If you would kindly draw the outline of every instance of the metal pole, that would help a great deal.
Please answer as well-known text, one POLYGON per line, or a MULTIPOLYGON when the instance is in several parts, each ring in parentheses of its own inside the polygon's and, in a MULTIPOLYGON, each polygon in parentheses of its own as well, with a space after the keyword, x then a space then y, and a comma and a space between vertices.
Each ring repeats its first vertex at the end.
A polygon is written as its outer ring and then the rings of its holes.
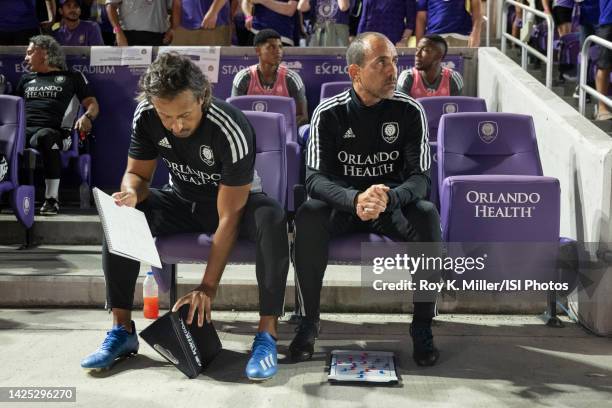
POLYGON ((579 95, 579 111, 584 117, 586 106, 586 95, 587 93, 597 99, 598 102, 602 102, 612 109, 612 99, 586 84, 586 80, 588 64, 588 47, 591 42, 599 45, 602 47, 612 50, 612 42, 606 40, 595 35, 591 35, 584 42, 581 54, 580 86, 579 95))
POLYGON ((512 5, 523 10, 523 20, 526 21, 528 17, 528 13, 533 14, 546 20, 548 30, 547 37, 547 51, 545 56, 537 50, 533 49, 527 44, 521 41, 512 41, 522 47, 521 64, 522 68, 526 70, 527 66, 527 52, 535 55, 540 59, 544 59, 546 66, 546 77, 545 84, 547 88, 552 89, 553 57, 553 40, 555 27, 551 16, 540 11, 524 5, 514 0, 503 0, 502 9, 502 18, 501 25, 502 29, 501 48, 502 53, 506 54, 507 48, 507 33, 507 21, 508 7, 512 5))
POLYGON ((592 36, 588 36, 590 37, 586 38, 581 51, 580 60, 581 64, 580 68, 579 85, 579 113, 583 116, 585 116, 586 108, 586 92, 584 88, 586 81, 587 74, 588 56, 588 46, 591 41, 592 36))
POLYGON ((555 30, 554 24, 552 20, 552 16, 548 15, 547 14, 546 18, 548 30, 547 37, 547 47, 546 70, 546 87, 552 90, 553 68, 553 48, 554 28, 555 30))
POLYGON ((501 26, 502 30, 501 35, 501 52, 506 55, 507 47, 507 46, 505 34, 507 30, 507 17, 508 3, 503 2, 502 7, 502 11, 501 26))
POLYGON ((490 48, 490 28, 491 8, 491 4, 492 0, 486 0, 486 46, 490 48))

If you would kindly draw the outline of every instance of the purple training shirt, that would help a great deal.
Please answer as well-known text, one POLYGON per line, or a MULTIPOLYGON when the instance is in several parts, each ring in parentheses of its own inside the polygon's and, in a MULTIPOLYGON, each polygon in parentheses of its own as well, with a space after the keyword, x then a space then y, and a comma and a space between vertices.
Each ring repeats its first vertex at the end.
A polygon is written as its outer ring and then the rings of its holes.
MULTIPOLYGON (((210 8, 214 0, 182 0, 181 5, 181 26, 187 29, 193 30, 201 28, 201 24, 206 14, 210 8)), ((229 21, 230 7, 228 0, 219 12, 216 27, 229 25, 229 21)))
POLYGON ((39 27, 36 11, 36 0, 0 0, 0 31, 5 32, 13 32, 25 30, 35 29, 39 27))
POLYGON ((63 46, 91 46, 104 45, 99 25, 96 22, 81 20, 78 26, 74 30, 70 31, 66 25, 62 25, 54 34, 55 39, 63 46))
POLYGON ((338 5, 338 0, 310 0, 311 11, 315 17, 316 21, 320 23, 328 21, 338 24, 344 24, 348 25, 349 21, 349 11, 355 1, 351 0, 349 10, 345 11, 346 12, 341 11, 338 5))
POLYGON ((414 30, 416 13, 414 0, 363 0, 362 9, 362 14, 358 28, 358 33, 371 31, 381 33, 387 36, 392 43, 396 43, 401 40, 404 29, 410 29, 414 30))
POLYGON ((472 28, 472 20, 470 15, 466 9, 466 4, 465 0, 448 0, 444 1, 438 0, 417 0, 417 11, 427 11, 427 17, 426 34, 446 34, 455 33, 463 35, 470 35, 472 28))
MULTIPOLYGON (((257 31, 268 28, 273 29, 278 32, 281 37, 282 42, 284 43, 293 45, 294 23, 294 17, 289 17, 278 13, 260 4, 256 4, 254 8, 253 17, 253 29, 257 31)), ((293 0, 278 0, 284 2, 295 1, 293 0)))

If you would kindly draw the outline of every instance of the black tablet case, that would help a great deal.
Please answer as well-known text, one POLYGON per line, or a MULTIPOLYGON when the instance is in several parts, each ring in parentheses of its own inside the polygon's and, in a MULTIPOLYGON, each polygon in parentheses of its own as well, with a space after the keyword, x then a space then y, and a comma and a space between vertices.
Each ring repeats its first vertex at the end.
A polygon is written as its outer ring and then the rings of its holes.
POLYGON ((168 312, 154 322, 139 334, 150 346, 189 378, 195 378, 208 366, 221 349, 221 343, 212 322, 208 324, 205 320, 203 327, 197 327, 197 311, 191 325, 187 325, 186 320, 190 305, 184 305, 176 312, 168 312))

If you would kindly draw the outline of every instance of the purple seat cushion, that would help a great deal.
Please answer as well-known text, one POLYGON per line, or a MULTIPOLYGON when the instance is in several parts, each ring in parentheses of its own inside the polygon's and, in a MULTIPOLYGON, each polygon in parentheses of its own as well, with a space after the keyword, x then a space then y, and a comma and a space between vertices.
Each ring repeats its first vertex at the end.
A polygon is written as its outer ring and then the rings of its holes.
POLYGON ((352 88, 352 81, 336 81, 334 82, 328 82, 321 84, 320 98, 319 102, 323 102, 326 99, 339 94, 347 90, 352 88))
POLYGON ((297 142, 296 107, 294 99, 289 97, 264 95, 245 95, 227 98, 227 102, 237 107, 243 111, 270 112, 274 112, 282 114, 285 118, 286 134, 287 141, 297 142))
MULTIPOLYGON (((203 263, 207 261, 210 251, 214 234, 196 233, 185 233, 156 238, 156 245, 162 262, 167 264, 184 263, 203 263)), ((233 249, 230 256, 230 262, 243 263, 251 263, 255 261, 255 255, 256 249, 254 243, 243 240, 238 240, 233 249)))
POLYGON ((487 112, 486 103, 484 99, 475 97, 453 96, 447 97, 428 97, 418 98, 417 100, 423 107, 425 111, 427 119, 429 131, 429 141, 434 143, 437 139, 437 132, 439 125, 440 117, 445 114, 468 112, 487 112))
POLYGON ((354 234, 336 237, 331 240, 329 247, 329 264, 337 263, 342 264, 346 263, 351 264, 361 264, 361 243, 383 243, 394 242, 392 239, 382 235, 371 233, 352 233, 354 234))

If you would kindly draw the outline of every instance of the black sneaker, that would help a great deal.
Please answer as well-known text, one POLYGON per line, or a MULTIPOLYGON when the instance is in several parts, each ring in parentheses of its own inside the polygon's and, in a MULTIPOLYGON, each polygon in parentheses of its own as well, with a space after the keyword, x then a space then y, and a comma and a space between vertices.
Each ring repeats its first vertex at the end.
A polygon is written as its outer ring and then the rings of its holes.
POLYGON ((296 330, 296 334, 289 347, 290 356, 293 362, 307 361, 313 357, 315 340, 318 338, 320 325, 319 321, 314 322, 303 318, 296 330))
POLYGON ((43 204, 40 210, 40 215, 50 216, 55 215, 57 215, 59 211, 59 204, 56 198, 47 198, 43 204))
POLYGON ((413 340, 413 358, 417 365, 422 366, 433 366, 439 358, 439 350, 435 347, 431 327, 414 327, 411 323, 410 330, 410 334, 413 340))

